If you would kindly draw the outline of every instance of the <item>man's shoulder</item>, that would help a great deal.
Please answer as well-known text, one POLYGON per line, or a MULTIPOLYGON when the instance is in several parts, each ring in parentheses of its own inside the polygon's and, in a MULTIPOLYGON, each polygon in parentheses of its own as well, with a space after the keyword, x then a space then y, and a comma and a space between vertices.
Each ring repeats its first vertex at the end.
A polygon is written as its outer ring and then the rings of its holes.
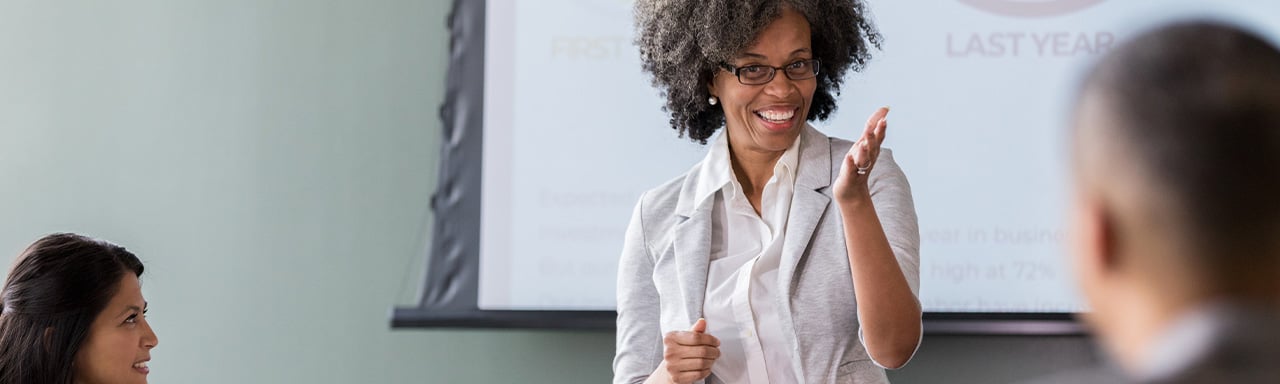
POLYGON ((1280 383, 1280 329, 1276 329, 1277 322, 1269 322, 1265 323, 1245 324, 1229 329, 1205 355, 1186 368, 1167 378, 1152 382, 1173 384, 1176 383, 1280 383))

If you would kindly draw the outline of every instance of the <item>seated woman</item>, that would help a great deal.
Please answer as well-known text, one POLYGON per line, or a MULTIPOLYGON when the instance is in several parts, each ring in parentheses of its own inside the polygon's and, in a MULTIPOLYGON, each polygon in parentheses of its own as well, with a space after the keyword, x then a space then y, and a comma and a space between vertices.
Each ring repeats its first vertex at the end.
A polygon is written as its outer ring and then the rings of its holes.
POLYGON ((107 384, 146 383, 151 350, 157 345, 158 340, 145 318, 147 304, 142 295, 139 278, 144 267, 136 256, 120 246, 79 235, 63 233, 43 237, 27 248, 16 260, 0 292, 0 384, 107 384))

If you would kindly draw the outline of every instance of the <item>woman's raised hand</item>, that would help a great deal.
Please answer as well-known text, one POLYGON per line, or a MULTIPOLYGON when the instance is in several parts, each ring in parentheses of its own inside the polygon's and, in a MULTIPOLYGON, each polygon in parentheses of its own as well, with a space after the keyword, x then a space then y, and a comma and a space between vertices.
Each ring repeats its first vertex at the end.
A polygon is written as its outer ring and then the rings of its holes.
POLYGON ((845 156, 833 189, 837 202, 841 204, 850 204, 865 200, 869 201, 870 195, 867 182, 871 171, 880 152, 887 127, 887 115, 889 111, 889 107, 882 107, 872 114, 861 132, 858 140, 854 143, 845 156))

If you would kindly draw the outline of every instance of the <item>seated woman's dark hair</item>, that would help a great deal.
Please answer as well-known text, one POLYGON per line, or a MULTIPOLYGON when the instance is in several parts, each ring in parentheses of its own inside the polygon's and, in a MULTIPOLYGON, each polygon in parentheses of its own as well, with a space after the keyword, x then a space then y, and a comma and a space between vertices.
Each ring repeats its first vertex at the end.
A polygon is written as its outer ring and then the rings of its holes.
POLYGON ((782 7, 789 7, 804 15, 810 25, 814 58, 820 61, 821 68, 807 121, 824 120, 836 109, 836 99, 847 70, 861 71, 870 57, 870 47, 880 48, 881 37, 868 16, 864 2, 859 0, 637 0, 635 4, 636 40, 643 69, 653 76, 653 82, 667 100, 664 110, 670 114, 670 125, 681 135, 704 144, 724 123, 723 108, 708 104, 709 93, 707 87, 720 65, 733 59, 751 44, 759 32, 780 16, 782 7))
POLYGON ((142 276, 143 266, 137 257, 124 248, 104 241, 70 233, 61 233, 43 237, 27 248, 16 260, 0 292, 0 384, 72 384, 74 358, 85 340, 96 317, 112 299, 126 273, 142 276))

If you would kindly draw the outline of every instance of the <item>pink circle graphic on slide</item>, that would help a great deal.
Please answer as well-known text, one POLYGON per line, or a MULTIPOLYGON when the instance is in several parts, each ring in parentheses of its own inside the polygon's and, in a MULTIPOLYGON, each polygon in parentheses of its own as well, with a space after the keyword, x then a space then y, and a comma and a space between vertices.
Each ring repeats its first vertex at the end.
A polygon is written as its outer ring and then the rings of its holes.
POLYGON ((1063 15, 1085 9, 1101 3, 1106 0, 957 0, 960 2, 978 9, 1003 16, 1032 18, 1039 17, 1047 17, 1063 15))

